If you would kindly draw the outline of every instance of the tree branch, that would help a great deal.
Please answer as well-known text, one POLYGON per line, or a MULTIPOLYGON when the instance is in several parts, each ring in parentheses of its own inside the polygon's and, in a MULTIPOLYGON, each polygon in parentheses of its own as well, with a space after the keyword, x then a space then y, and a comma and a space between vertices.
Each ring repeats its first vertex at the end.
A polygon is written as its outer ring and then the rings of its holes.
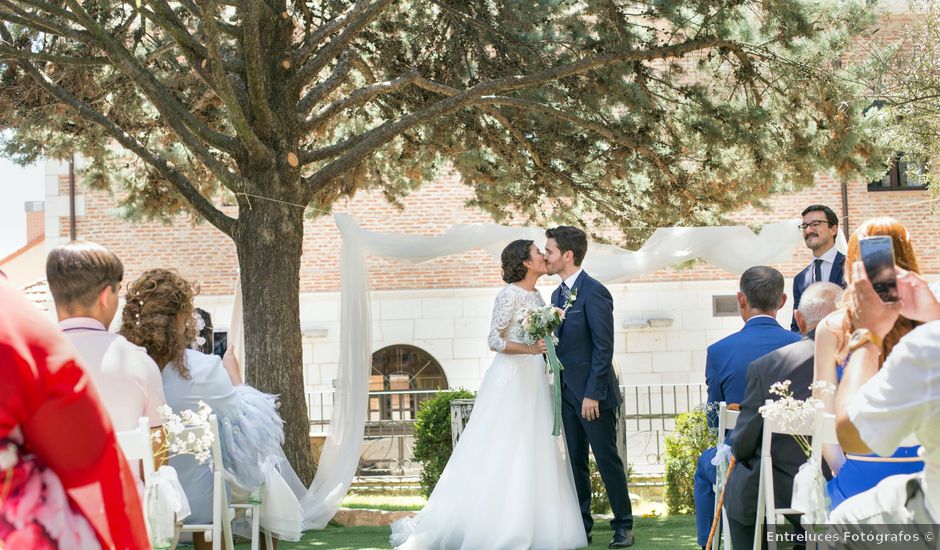
MULTIPOLYGON (((525 137, 523 133, 516 128, 506 116, 497 109, 484 105, 479 105, 480 110, 493 117, 525 148, 536 167, 542 168, 543 166, 540 156, 529 139, 525 137)), ((460 92, 460 90, 443 84, 428 80, 422 77, 417 77, 414 82, 417 87, 447 96, 453 96, 460 92)))
POLYGON ((362 105, 366 103, 377 96, 393 92, 413 83, 418 77, 417 71, 413 71, 407 74, 391 80, 380 82, 357 89, 348 95, 329 104, 316 114, 304 121, 303 130, 305 134, 314 131, 336 114, 346 109, 362 105))
POLYGON ((244 35, 246 76, 250 101, 258 118, 259 125, 264 129, 266 133, 274 131, 275 125, 275 118, 267 99, 268 95, 266 89, 268 85, 266 76, 268 68, 265 64, 262 51, 261 32, 261 10, 265 0, 243 0, 242 5, 245 11, 244 24, 244 35))
POLYGON ((167 3, 163 0, 153 0, 149 3, 154 6, 154 10, 148 10, 142 6, 139 10, 169 34, 184 52, 188 51, 193 53, 201 59, 207 58, 206 48, 194 37, 188 31, 167 3))
POLYGON ((362 140, 362 136, 354 136, 340 142, 327 146, 301 152, 300 161, 301 166, 336 156, 348 150, 362 140))
POLYGON ((610 53, 587 58, 530 74, 504 77, 483 82, 413 113, 406 114, 398 120, 386 122, 362 135, 362 139, 341 156, 304 180, 311 192, 315 193, 341 174, 360 163, 366 156, 404 132, 416 126, 467 107, 479 104, 492 104, 497 101, 497 97, 487 95, 533 87, 543 83, 581 74, 614 64, 662 59, 679 56, 689 52, 723 45, 729 42, 711 36, 691 39, 681 43, 644 50, 610 53))
POLYGON ((348 21, 362 12, 369 4, 372 0, 357 0, 355 4, 348 8, 345 12, 331 20, 311 34, 307 35, 300 47, 297 56, 297 64, 301 65, 308 60, 315 51, 320 42, 328 36, 338 31, 345 26, 348 21))
MULTIPOLYGON (((95 43, 106 50, 115 66, 137 83, 154 105, 174 128, 184 141, 193 135, 188 131, 180 132, 180 125, 174 123, 178 120, 207 143, 223 151, 234 153, 238 151, 237 141, 225 134, 215 131, 194 115, 154 77, 152 73, 140 65, 135 57, 121 44, 91 18, 77 0, 66 0, 82 23, 95 39, 95 43)), ((200 154, 200 150, 204 149, 201 144, 188 143, 196 154, 200 154)), ((216 159, 210 154, 201 160, 210 166, 216 159)), ((225 169, 222 174, 228 173, 225 169)))
POLYGON ((292 85, 299 90, 312 78, 322 70, 361 30, 367 26, 390 4, 396 0, 377 0, 352 20, 340 34, 320 49, 312 59, 301 66, 293 80, 292 85))
MULTIPOLYGON (((207 200, 184 175, 163 158, 154 154, 142 144, 112 121, 53 82, 45 73, 34 66, 31 61, 24 60, 22 64, 40 85, 64 104, 75 110, 78 114, 95 122, 124 147, 137 155, 164 176, 203 217, 225 234, 233 237, 237 224, 237 220, 226 215, 207 200)), ((4 23, 0 23, 0 37, 9 42, 13 39, 4 23)))
POLYGON ((554 117, 595 133, 614 143, 636 151, 652 162, 674 183, 679 184, 677 177, 659 153, 647 144, 637 141, 599 123, 593 122, 568 112, 530 100, 499 96, 491 98, 490 104, 509 106, 530 111, 539 112, 554 117))
POLYGON ((349 72, 352 66, 352 54, 350 50, 345 50, 341 55, 339 60, 332 74, 321 83, 311 89, 301 100, 298 104, 298 112, 301 117, 305 116, 311 108, 337 88, 345 79, 349 72))
POLYGON ((95 46, 94 38, 89 33, 61 26, 51 23, 51 19, 47 18, 43 19, 38 16, 20 8, 14 4, 6 0, 0 0, 0 5, 12 11, 7 12, 0 11, 0 18, 6 21, 51 34, 74 40, 88 45, 95 46))
POLYGON ((202 10, 202 17, 206 38, 209 65, 208 69, 216 84, 218 93, 228 109, 232 123, 238 136, 252 154, 260 159, 273 159, 273 153, 259 138, 251 126, 225 73, 220 48, 218 29, 215 23, 215 3, 211 0, 206 0, 201 4, 202 10))
POLYGON ((231 189, 239 189, 244 186, 241 178, 233 173, 211 153, 205 145, 194 135, 193 130, 208 142, 215 145, 212 140, 225 140, 224 144, 231 147, 231 151, 238 151, 237 141, 210 128, 191 113, 148 71, 139 65, 135 57, 116 41, 89 16, 76 0, 66 0, 91 33, 96 37, 96 41, 109 52, 109 56, 117 68, 135 82, 147 96, 169 125, 189 149, 231 189))
POLYGON ((110 64, 108 58, 104 57, 80 57, 60 55, 29 51, 13 47, 0 43, 0 59, 10 59, 15 60, 34 59, 59 64, 65 64, 91 66, 97 66, 110 64))

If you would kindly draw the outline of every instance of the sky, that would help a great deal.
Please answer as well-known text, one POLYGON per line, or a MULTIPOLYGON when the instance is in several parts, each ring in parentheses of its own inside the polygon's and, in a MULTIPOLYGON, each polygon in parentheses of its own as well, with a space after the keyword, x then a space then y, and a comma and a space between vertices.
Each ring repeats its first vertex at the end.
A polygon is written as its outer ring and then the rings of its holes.
POLYGON ((0 258, 5 257, 26 244, 26 216, 24 208, 24 202, 35 200, 44 200, 44 179, 42 162, 24 169, 4 158, 0 158, 0 258))

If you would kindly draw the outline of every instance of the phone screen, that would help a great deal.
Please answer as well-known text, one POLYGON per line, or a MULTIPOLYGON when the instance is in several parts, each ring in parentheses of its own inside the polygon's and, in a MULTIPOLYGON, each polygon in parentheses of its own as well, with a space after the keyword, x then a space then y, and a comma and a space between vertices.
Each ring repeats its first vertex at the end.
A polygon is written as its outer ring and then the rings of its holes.
POLYGON ((886 236, 865 237, 859 240, 861 257, 868 277, 876 291, 884 302, 898 302, 898 295, 893 247, 893 243, 891 237, 886 236))

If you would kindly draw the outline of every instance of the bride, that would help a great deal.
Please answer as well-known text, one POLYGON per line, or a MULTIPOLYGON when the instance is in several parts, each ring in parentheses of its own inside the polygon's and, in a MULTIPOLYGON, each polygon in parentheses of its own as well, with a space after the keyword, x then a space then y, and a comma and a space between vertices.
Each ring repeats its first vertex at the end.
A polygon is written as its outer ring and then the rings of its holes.
POLYGON ((416 517, 403 519, 392 525, 391 543, 401 550, 474 549, 568 549, 585 547, 587 543, 563 438, 552 437, 553 415, 551 395, 542 355, 546 349, 543 341, 528 345, 520 323, 527 311, 545 305, 535 286, 537 279, 548 272, 545 260, 532 240, 515 240, 502 251, 502 276, 507 285, 496 297, 488 342, 491 349, 497 353, 480 386, 470 420, 425 507, 416 517))

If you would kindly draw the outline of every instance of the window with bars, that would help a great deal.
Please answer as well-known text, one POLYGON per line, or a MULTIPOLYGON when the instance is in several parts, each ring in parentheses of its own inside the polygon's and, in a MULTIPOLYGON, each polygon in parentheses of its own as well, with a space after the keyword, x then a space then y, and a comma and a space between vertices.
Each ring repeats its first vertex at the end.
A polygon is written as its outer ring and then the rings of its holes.
POLYGON ((926 188, 921 177, 925 171, 925 165, 910 163, 905 160, 903 154, 899 153, 894 158, 890 166, 884 176, 879 180, 869 183, 868 190, 871 191, 922 190, 926 188))
POLYGON ((417 347, 408 345, 393 345, 376 351, 372 357, 372 370, 370 379, 369 420, 412 420, 416 418, 420 396, 413 391, 448 389, 448 383, 444 372, 438 361, 426 351, 417 347))

